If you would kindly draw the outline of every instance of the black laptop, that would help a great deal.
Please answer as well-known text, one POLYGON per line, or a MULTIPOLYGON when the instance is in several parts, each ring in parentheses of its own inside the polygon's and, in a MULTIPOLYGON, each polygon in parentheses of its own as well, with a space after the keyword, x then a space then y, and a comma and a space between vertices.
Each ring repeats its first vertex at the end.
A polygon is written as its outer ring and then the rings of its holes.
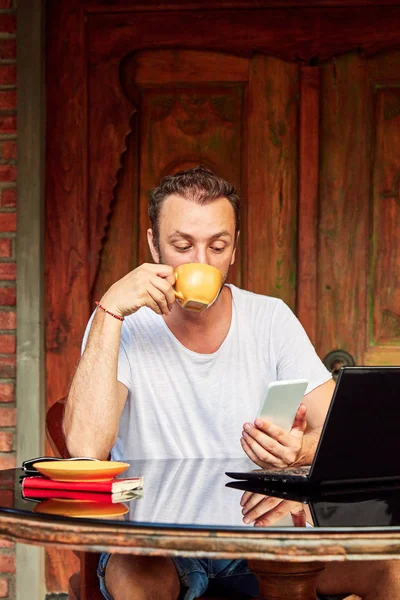
POLYGON ((263 482, 279 482, 293 486, 349 486, 360 484, 400 482, 400 437, 399 433, 400 413, 400 367, 345 367, 340 370, 337 383, 313 462, 311 466, 297 469, 273 470, 257 470, 246 472, 226 472, 227 475, 235 479, 263 482))

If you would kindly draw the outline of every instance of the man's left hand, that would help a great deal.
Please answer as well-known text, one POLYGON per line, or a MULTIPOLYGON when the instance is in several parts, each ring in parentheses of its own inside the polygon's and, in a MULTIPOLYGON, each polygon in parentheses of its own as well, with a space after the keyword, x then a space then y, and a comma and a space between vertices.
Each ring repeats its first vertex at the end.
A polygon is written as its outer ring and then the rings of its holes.
POLYGON ((241 442, 242 448, 252 461, 263 469, 283 469, 301 463, 301 458, 303 443, 303 438, 307 427, 306 416, 306 406, 301 404, 296 414, 291 430, 288 431, 261 418, 257 418, 254 423, 245 423, 243 427, 241 442))

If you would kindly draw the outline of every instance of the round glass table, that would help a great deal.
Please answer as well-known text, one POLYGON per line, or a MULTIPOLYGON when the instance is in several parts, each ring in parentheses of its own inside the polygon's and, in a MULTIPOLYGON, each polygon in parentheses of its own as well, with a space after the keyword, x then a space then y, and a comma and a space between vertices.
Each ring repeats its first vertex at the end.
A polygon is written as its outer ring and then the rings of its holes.
POLYGON ((107 502, 72 498, 36 497, 23 496, 21 489, 22 469, 0 471, 0 537, 19 542, 91 552, 129 553, 151 556, 179 556, 215 558, 247 559, 259 582, 261 599, 315 600, 316 596, 316 577, 327 561, 400 559, 400 485, 373 486, 363 489, 358 485, 351 490, 315 490, 305 492, 289 486, 260 487, 260 483, 251 483, 231 480, 225 472, 250 470, 255 467, 245 459, 205 459, 161 460, 130 461, 130 468, 119 477, 144 476, 143 492, 134 492, 128 497, 110 497, 107 502), (257 506, 258 520, 245 523, 241 502, 244 492, 246 500, 257 506))

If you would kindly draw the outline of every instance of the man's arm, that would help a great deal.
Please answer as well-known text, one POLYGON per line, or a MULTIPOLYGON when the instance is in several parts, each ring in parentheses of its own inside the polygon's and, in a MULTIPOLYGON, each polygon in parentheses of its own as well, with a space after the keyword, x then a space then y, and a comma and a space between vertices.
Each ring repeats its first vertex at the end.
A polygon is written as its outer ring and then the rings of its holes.
POLYGON ((244 450, 251 460, 262 468, 284 468, 292 466, 309 465, 313 459, 335 386, 334 381, 330 380, 316 388, 304 397, 301 405, 296 415, 291 431, 289 432, 271 423, 259 418, 253 423, 245 423, 242 434, 241 443, 244 450))
POLYGON ((312 463, 319 440, 335 387, 335 381, 330 380, 319 386, 313 390, 303 398, 303 404, 307 407, 306 417, 307 427, 302 442, 302 450, 295 464, 300 465, 309 465, 312 463))
POLYGON ((124 385, 117 381, 117 368, 121 329, 122 323, 101 311, 97 310, 93 320, 86 347, 75 373, 68 396, 63 423, 63 428, 68 450, 72 456, 86 456, 106 460, 118 434, 118 424, 126 399, 128 391, 124 385))
MULTIPOLYGON (((66 406, 63 427, 67 448, 72 456, 87 456, 106 460, 117 438, 119 421, 127 396, 128 390, 117 378, 122 322, 98 308, 93 319, 86 347, 73 378, 66 406)), ((102 298, 100 304, 112 313, 124 317, 134 313, 142 307, 147 306, 159 315, 169 314, 175 300, 172 286, 176 280, 172 268, 166 265, 145 264, 132 271, 112 286, 102 298)))

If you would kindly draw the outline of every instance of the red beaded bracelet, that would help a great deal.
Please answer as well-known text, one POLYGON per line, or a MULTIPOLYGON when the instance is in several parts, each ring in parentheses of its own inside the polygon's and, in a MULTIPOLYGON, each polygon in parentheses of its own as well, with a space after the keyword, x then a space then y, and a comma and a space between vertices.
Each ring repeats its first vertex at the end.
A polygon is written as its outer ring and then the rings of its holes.
POLYGON ((117 315, 109 311, 98 302, 96 301, 95 303, 98 308, 99 308, 106 313, 120 321, 124 321, 125 319, 125 317, 117 315))

